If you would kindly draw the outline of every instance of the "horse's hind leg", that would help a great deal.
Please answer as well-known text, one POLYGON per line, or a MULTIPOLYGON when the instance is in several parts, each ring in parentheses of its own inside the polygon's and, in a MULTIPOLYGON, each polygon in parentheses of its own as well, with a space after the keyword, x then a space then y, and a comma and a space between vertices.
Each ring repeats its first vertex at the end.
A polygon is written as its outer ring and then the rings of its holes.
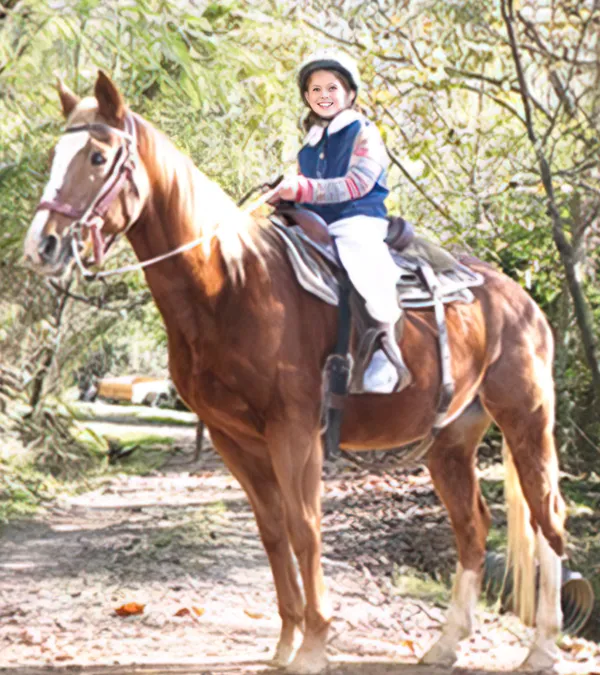
POLYGON ((490 369, 483 387, 483 402, 503 432, 506 442, 506 490, 508 506, 508 545, 514 580, 513 596, 521 619, 531 625, 535 613, 536 632, 534 642, 525 663, 527 667, 535 669, 550 668, 557 661, 559 653, 555 643, 560 631, 562 618, 560 604, 561 565, 560 557, 563 553, 564 503, 560 494, 558 463, 553 434, 554 420, 554 390, 551 368, 552 349, 549 334, 541 333, 542 340, 535 349, 524 340, 520 348, 518 343, 490 369), (535 611, 535 553, 539 560, 540 589, 538 607, 535 611))
POLYGON ((423 663, 450 666, 456 661, 458 643, 472 632, 474 613, 481 583, 481 573, 485 551, 485 545, 490 523, 489 512, 480 492, 476 474, 476 450, 491 421, 489 416, 476 399, 458 418, 441 432, 428 453, 428 464, 435 488, 448 511, 456 540, 459 560, 453 586, 451 603, 442 634, 422 658, 423 663))
POLYGON ((282 625, 279 641, 273 659, 273 665, 284 666, 291 661, 302 639, 304 603, 293 558, 287 530, 284 506, 279 487, 274 474, 270 457, 260 458, 245 452, 235 440, 212 428, 211 438, 220 455, 232 473, 238 480, 247 494, 255 516, 263 545, 268 556, 274 579, 282 625))

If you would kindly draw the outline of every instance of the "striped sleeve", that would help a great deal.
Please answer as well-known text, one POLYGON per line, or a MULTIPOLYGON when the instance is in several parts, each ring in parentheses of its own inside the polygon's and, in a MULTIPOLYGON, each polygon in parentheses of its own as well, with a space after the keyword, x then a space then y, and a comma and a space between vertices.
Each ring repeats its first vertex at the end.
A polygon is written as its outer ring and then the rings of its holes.
POLYGON ((349 165, 347 175, 338 178, 328 179, 314 179, 298 176, 299 186, 296 200, 303 203, 322 204, 345 202, 363 197, 370 192, 381 175, 387 168, 389 164, 389 159, 377 127, 373 123, 363 125, 356 138, 349 165))

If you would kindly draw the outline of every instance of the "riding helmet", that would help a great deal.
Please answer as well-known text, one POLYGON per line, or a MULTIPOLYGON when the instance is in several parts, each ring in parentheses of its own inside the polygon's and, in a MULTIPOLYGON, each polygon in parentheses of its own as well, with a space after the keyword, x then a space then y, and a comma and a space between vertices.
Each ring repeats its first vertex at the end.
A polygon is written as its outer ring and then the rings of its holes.
POLYGON ((299 70, 297 79, 302 99, 304 100, 304 93, 306 90, 307 81, 311 74, 318 70, 328 70, 337 72, 346 78, 352 90, 357 93, 360 87, 360 77, 357 66, 353 59, 346 54, 337 50, 321 50, 312 55, 302 63, 299 70))

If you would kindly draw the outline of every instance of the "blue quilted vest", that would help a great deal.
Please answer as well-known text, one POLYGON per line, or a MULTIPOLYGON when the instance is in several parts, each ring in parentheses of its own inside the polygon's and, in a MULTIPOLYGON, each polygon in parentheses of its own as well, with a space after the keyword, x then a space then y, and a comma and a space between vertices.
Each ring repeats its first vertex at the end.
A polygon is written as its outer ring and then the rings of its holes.
MULTIPOLYGON (((339 178, 347 174, 355 139, 361 128, 361 120, 356 120, 331 135, 327 129, 319 142, 315 146, 307 145, 303 146, 299 153, 298 158, 301 174, 308 178, 321 179, 339 178)), ((384 201, 389 192, 386 186, 384 170, 382 172, 371 191, 360 198, 332 204, 303 204, 303 206, 319 214, 328 224, 349 217, 360 215, 384 218, 388 215, 384 201)), ((364 124, 371 124, 366 120, 364 124)))

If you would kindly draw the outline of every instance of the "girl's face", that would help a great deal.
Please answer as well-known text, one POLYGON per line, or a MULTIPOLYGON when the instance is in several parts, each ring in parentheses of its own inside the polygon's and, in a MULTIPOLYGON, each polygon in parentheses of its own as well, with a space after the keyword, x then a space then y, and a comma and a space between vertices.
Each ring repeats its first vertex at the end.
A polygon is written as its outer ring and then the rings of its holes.
POLYGON ((342 81, 335 72, 324 70, 317 70, 308 78, 307 90, 303 93, 311 109, 319 116, 326 119, 333 118, 336 114, 350 106, 353 102, 355 97, 355 93, 346 89, 342 81))

